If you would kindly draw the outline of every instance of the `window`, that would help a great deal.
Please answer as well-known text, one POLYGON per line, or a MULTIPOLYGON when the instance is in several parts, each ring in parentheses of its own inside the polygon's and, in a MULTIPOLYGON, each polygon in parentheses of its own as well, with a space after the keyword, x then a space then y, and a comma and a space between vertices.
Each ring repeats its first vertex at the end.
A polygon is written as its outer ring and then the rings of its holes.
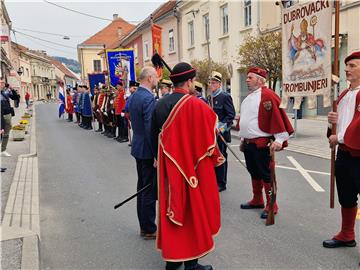
POLYGON ((174 34, 174 33, 173 29, 170 29, 169 32, 169 52, 174 52, 175 50, 174 34))
POLYGON ((229 29, 228 24, 228 6, 227 4, 221 7, 222 28, 222 34, 224 35, 228 34, 229 29))
POLYGON ((148 41, 144 41, 144 57, 145 59, 149 59, 149 46, 148 41))
POLYGON ((194 46, 195 41, 194 38, 194 22, 192 21, 188 23, 189 37, 189 45, 190 47, 194 46))
POLYGON ((245 20, 244 25, 246 26, 250 26, 251 24, 251 0, 244 0, 244 18, 245 20))
POLYGON ((138 63, 138 45, 136 44, 134 44, 134 53, 135 63, 138 63))
POLYGON ((204 14, 206 15, 203 15, 204 32, 204 36, 206 41, 208 41, 210 38, 209 20, 209 14, 204 14))
POLYGON ((101 60, 93 60, 94 70, 94 72, 101 72, 101 60))

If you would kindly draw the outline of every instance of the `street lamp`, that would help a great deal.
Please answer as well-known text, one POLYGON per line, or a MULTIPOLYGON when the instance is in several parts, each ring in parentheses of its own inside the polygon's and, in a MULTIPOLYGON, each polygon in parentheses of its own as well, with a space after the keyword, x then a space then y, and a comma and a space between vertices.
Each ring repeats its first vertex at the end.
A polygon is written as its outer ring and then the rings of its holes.
POLYGON ((23 67, 19 67, 18 71, 17 72, 17 73, 20 77, 23 73, 24 71, 24 68, 23 67))

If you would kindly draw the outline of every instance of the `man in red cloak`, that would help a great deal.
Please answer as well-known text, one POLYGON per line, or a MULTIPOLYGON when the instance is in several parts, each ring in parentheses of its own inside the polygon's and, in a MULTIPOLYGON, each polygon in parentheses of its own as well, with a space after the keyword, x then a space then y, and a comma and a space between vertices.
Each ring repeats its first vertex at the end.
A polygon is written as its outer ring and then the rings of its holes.
MULTIPOLYGON (((240 205, 240 209, 246 209, 263 208, 261 218, 266 219, 269 211, 270 193, 271 188, 270 177, 270 152, 279 151, 286 147, 289 135, 293 133, 293 129, 284 110, 279 108, 280 100, 274 91, 265 86, 267 72, 259 67, 249 68, 246 81, 250 92, 241 104, 240 121, 240 130, 239 134, 241 138, 240 150, 244 152, 247 167, 252 179, 253 199, 240 205), (267 203, 264 209, 264 206, 263 194, 262 192, 264 187, 267 203), (270 147, 268 146, 272 140, 273 142, 270 147)), ((278 206, 276 202, 274 204, 274 213, 278 213, 278 206)))
POLYGON ((338 106, 337 112, 330 112, 328 115, 328 120, 330 124, 336 124, 336 134, 330 136, 332 130, 328 131, 330 148, 338 146, 337 156, 335 164, 335 172, 338 196, 341 207, 342 224, 341 231, 332 238, 323 242, 323 246, 327 248, 348 247, 356 247, 355 234, 355 223, 358 210, 357 204, 358 196, 360 193, 360 50, 348 56, 345 60, 345 66, 346 78, 350 83, 350 87, 342 92, 337 102, 338 106))
POLYGON ((196 72, 188 63, 178 63, 171 72, 170 78, 174 85, 173 93, 159 100, 154 111, 152 121, 152 133, 153 149, 157 151, 158 188, 159 210, 157 246, 161 251, 166 264, 166 270, 177 269, 184 263, 186 270, 212 270, 210 265, 203 266, 198 263, 198 259, 215 249, 213 237, 220 231, 220 203, 214 167, 222 164, 224 160, 216 145, 216 132, 217 116, 208 105, 191 94, 194 90, 194 79, 196 72))

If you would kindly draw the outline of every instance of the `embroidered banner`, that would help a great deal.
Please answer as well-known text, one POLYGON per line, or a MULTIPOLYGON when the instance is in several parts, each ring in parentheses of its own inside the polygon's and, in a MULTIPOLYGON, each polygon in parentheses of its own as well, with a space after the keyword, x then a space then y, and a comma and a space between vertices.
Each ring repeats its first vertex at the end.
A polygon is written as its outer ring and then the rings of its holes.
POLYGON ((135 75, 134 54, 133 49, 116 49, 114 50, 106 50, 106 54, 107 60, 110 79, 110 83, 114 88, 118 82, 121 81, 126 89, 128 89, 130 80, 136 81, 135 75))
MULTIPOLYGON (((324 106, 330 106, 330 102, 329 98, 331 87, 331 31, 332 7, 330 1, 311 1, 303 4, 297 4, 289 8, 283 9, 282 16, 282 96, 283 98, 281 107, 286 107, 288 99, 288 97, 302 97, 304 96, 313 97, 309 100, 314 100, 317 95, 324 95, 324 106)), ((314 107, 313 102, 310 102, 309 107, 314 107)))

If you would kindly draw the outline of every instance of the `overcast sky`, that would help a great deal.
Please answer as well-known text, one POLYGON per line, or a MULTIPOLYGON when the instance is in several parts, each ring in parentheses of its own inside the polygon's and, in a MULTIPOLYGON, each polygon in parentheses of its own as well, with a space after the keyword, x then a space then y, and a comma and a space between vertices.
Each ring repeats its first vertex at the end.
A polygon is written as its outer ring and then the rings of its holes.
MULTIPOLYGON (((77 60, 77 55, 76 46, 108 25, 110 21, 92 18, 63 9, 42 1, 29 1, 5 0, 6 7, 10 17, 14 29, 31 36, 61 44, 68 47, 59 46, 42 41, 17 33, 11 36, 12 40, 31 49, 35 49, 46 50, 49 55, 54 56, 61 56, 77 60), (70 40, 64 40, 61 36, 57 36, 40 33, 31 32, 23 29, 43 32, 47 32, 70 36, 70 40)), ((121 17, 131 23, 136 24, 145 18, 166 0, 155 0, 127 1, 121 0, 105 2, 101 1, 84 1, 80 0, 74 1, 70 1, 62 0, 61 2, 54 0, 48 0, 59 5, 85 13, 104 18, 111 19, 116 12, 121 17)))

